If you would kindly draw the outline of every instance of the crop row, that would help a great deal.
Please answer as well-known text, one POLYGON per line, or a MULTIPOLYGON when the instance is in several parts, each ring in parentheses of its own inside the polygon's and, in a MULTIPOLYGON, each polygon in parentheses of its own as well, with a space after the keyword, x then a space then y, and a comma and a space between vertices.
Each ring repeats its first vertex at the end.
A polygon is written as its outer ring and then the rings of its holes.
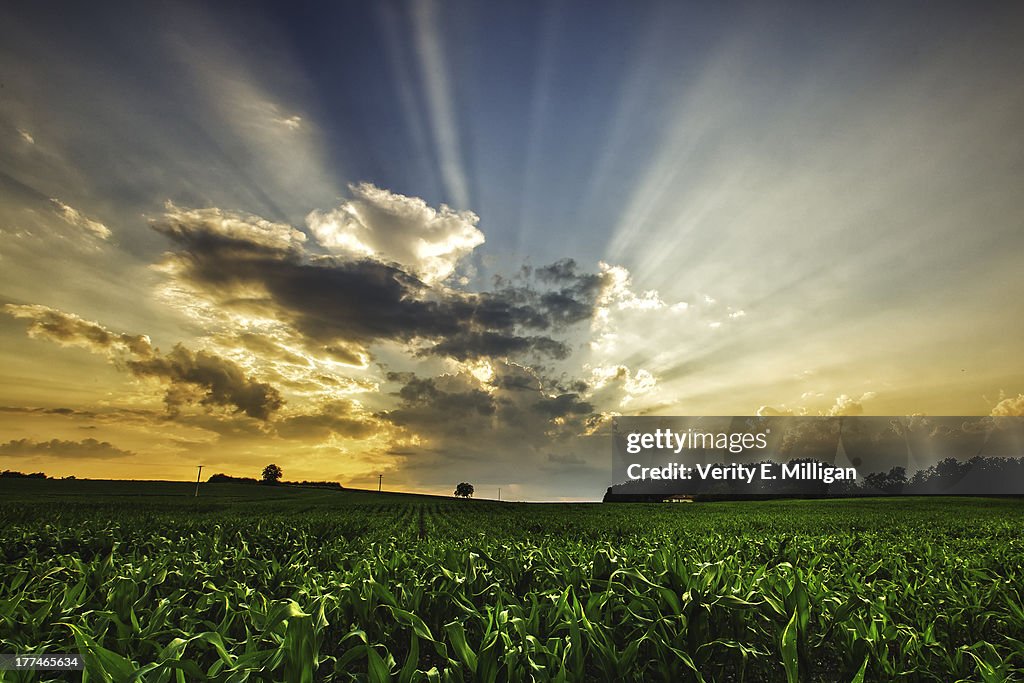
MULTIPOLYGON (((897 501, 683 506, 504 506, 430 501, 425 503, 246 510, 228 506, 194 510, 71 504, 11 514, 0 530, 0 652, 83 652, 88 663, 87 680, 199 681, 434 680, 1008 680, 1024 672, 1023 546, 1019 538, 1020 513, 1014 504, 902 503, 897 501)), ((10 680, 31 680, 28 674, 11 674, 10 680)))

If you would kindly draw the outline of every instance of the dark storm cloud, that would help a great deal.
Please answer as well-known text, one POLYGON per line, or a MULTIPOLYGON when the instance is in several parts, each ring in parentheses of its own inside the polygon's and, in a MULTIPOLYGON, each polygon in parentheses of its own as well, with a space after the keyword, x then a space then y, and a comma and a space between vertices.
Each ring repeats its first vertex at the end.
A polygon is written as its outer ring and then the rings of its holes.
POLYGON ((572 259, 563 259, 550 265, 537 268, 534 273, 537 280, 543 283, 560 285, 559 289, 542 293, 539 299, 541 304, 556 325, 571 325, 588 319, 593 315, 594 304, 602 289, 608 282, 608 274, 576 273, 576 262, 572 259))
POLYGON ((283 401, 277 389, 269 384, 256 381, 246 375, 243 369, 234 362, 204 351, 193 352, 178 343, 167 355, 128 361, 127 366, 135 376, 158 378, 171 384, 165 396, 165 401, 172 412, 177 411, 183 403, 191 402, 198 395, 198 403, 205 406, 233 407, 251 417, 263 420, 268 419, 273 412, 282 406, 283 401))
POLYGON ((541 383, 537 376, 524 372, 496 372, 490 383, 493 386, 500 390, 510 391, 537 392, 542 388, 541 383))
POLYGON ((378 418, 405 429, 432 442, 441 443, 451 446, 450 453, 455 455, 465 450, 462 446, 468 443, 476 443, 482 434, 491 433, 502 425, 500 419, 496 422, 497 412, 501 406, 494 396, 463 377, 448 376, 433 378, 422 378, 412 373, 394 373, 389 376, 390 381, 399 381, 403 384, 396 393, 400 401, 397 407, 378 414, 378 418))
POLYGON ((483 357, 501 357, 522 355, 530 352, 558 359, 567 358, 570 352, 568 346, 547 336, 538 336, 524 337, 506 333, 486 331, 482 332, 469 331, 452 335, 423 352, 431 355, 446 356, 462 361, 483 357))
POLYGON ((197 402, 202 405, 231 407, 252 417, 265 420, 284 403, 276 388, 247 376, 242 368, 232 361, 205 351, 194 352, 179 344, 166 354, 161 354, 151 344, 147 336, 114 333, 99 324, 62 311, 39 305, 22 306, 8 305, 5 310, 15 317, 29 320, 29 334, 34 337, 49 339, 65 345, 80 346, 105 355, 118 365, 125 367, 135 376, 155 378, 167 384, 165 399, 169 412, 176 413, 184 403, 197 402))
POLYGON ((592 413, 594 408, 589 402, 582 400, 576 393, 567 393, 552 397, 544 397, 535 404, 535 410, 551 419, 558 417, 585 415, 592 413))
POLYGON ((489 361, 489 375, 485 380, 466 371, 427 378, 409 372, 387 373, 386 380, 397 385, 392 394, 399 399, 396 408, 378 413, 377 418, 414 433, 423 440, 414 452, 434 462, 441 456, 446 462, 456 457, 482 456, 495 446, 486 445, 499 443, 525 453, 536 453, 541 446, 585 433, 593 416, 591 405, 578 394, 557 392, 563 382, 548 377, 537 369, 519 365, 509 361, 489 361))
POLYGON ((412 472, 428 481, 441 483, 455 469, 464 480, 499 482, 517 480, 526 472, 534 472, 543 477, 565 474, 590 477, 595 470, 580 453, 592 452, 592 434, 600 415, 592 412, 592 406, 577 393, 558 391, 557 386, 572 384, 571 380, 550 377, 540 369, 507 361, 488 361, 486 373, 462 371, 427 378, 408 372, 387 374, 387 380, 397 384, 393 394, 400 400, 396 408, 377 414, 380 418, 416 436, 415 442, 402 443, 403 471, 412 472), (514 462, 501 457, 508 452, 516 453, 514 462))
POLYGON ((552 319, 563 325, 569 325, 589 319, 593 312, 593 305, 589 300, 577 298, 577 294, 569 290, 563 290, 556 292, 548 292, 541 295, 540 300, 552 319))
POLYGON ((346 342, 364 345, 382 341, 427 343, 418 354, 452 357, 459 360, 532 354, 559 359, 569 356, 570 348, 546 333, 590 318, 603 282, 603 275, 576 275, 574 264, 561 263, 540 269, 543 283, 556 281, 562 286, 556 290, 538 292, 526 285, 508 286, 491 292, 466 292, 428 284, 401 265, 368 258, 354 259, 312 254, 303 248, 301 233, 288 226, 213 210, 182 211, 172 207, 166 218, 152 227, 171 239, 179 249, 167 258, 174 275, 200 296, 222 307, 268 312, 300 332, 312 346, 344 349, 347 360, 359 359, 359 350, 342 345, 346 342))
POLYGON ((575 260, 570 258, 563 258, 551 264, 539 267, 535 269, 534 274, 537 279, 542 282, 552 282, 556 283, 576 279, 576 273, 575 275, 576 264, 575 260))
POLYGON ((537 433, 543 433, 551 421, 560 418, 572 421, 584 420, 594 413, 594 407, 574 392, 548 396, 542 386, 550 382, 522 367, 498 367, 487 385, 492 391, 483 390, 469 383, 458 383, 452 378, 424 378, 411 373, 390 373, 387 379, 403 383, 396 395, 402 400, 399 407, 381 415, 396 425, 448 430, 444 423, 451 421, 452 416, 460 416, 458 429, 463 429, 465 422, 485 417, 491 430, 508 429, 514 431, 531 430, 537 433))
POLYGON ((340 436, 349 439, 365 439, 377 433, 381 426, 378 420, 365 412, 354 402, 348 399, 340 399, 325 403, 310 413, 277 418, 272 425, 280 438, 324 441, 332 435, 340 436))
POLYGON ((490 415, 495 412, 495 401, 486 391, 475 389, 458 392, 445 391, 438 388, 435 380, 431 378, 421 378, 413 376, 398 392, 403 408, 426 407, 444 414, 468 414, 490 415))
POLYGON ((97 458, 106 459, 134 456, 133 452, 117 448, 110 443, 89 438, 81 441, 67 441, 55 439, 43 442, 38 442, 25 439, 9 441, 0 445, 0 454, 17 457, 45 456, 63 458, 97 458))

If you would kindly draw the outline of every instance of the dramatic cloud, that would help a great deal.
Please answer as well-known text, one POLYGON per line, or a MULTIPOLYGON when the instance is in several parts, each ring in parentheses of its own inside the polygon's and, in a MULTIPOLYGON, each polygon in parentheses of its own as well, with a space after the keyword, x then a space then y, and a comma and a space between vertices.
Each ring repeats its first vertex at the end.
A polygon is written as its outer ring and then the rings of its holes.
POLYGON ((563 258, 551 264, 536 268, 533 272, 534 276, 541 282, 552 282, 556 283, 573 281, 577 279, 576 270, 577 265, 575 260, 571 258, 563 258))
POLYGON ((164 398, 170 412, 176 413, 183 404, 198 402, 202 405, 232 407, 254 418, 265 420, 284 403, 277 389, 267 383, 259 382, 245 375, 243 369, 233 362, 204 351, 194 352, 178 344, 166 355, 128 361, 127 366, 137 377, 153 377, 170 384, 164 398))
POLYGON ((714 299, 706 296, 697 305, 684 301, 666 302, 657 290, 634 291, 630 271, 622 266, 599 262, 599 286, 592 315, 590 348, 599 364, 617 363, 624 353, 656 344, 667 346, 678 344, 681 329, 693 330, 707 328, 713 329, 721 325, 720 318, 724 315, 714 299))
POLYGON ((427 283, 439 282, 451 275, 460 259, 484 242, 484 235, 476 226, 479 218, 470 211, 455 211, 443 204, 437 211, 421 199, 393 193, 366 183, 350 186, 354 198, 327 212, 313 211, 307 218, 310 229, 321 244, 334 252, 357 258, 370 258, 387 263, 397 263, 427 283))
POLYGON ((297 253, 307 238, 305 234, 287 225, 268 221, 257 216, 233 213, 214 208, 186 210, 168 202, 165 207, 164 219, 158 224, 158 230, 177 241, 186 241, 198 247, 208 243, 212 247, 225 247, 235 243, 277 254, 297 253))
POLYGON ((315 413, 283 417, 275 422, 276 432, 281 438, 322 441, 333 435, 351 439, 364 439, 377 433, 381 428, 379 421, 363 412, 352 400, 335 400, 322 405, 315 413))
POLYGON ((512 362, 496 361, 464 365, 453 372, 427 378, 410 372, 388 373, 387 380, 397 386, 393 393, 399 404, 377 415, 408 436, 396 457, 402 459, 401 472, 431 485, 443 486, 456 468, 462 478, 480 484, 488 482, 511 489, 512 482, 539 482, 550 476, 552 471, 570 470, 599 487, 605 470, 590 467, 580 453, 604 453, 605 436, 593 436, 605 418, 578 390, 585 390, 585 382, 549 377, 541 370, 512 362), (514 451, 514 460, 502 455, 514 451))
POLYGON ((492 363, 487 373, 466 370, 431 378, 420 377, 413 373, 388 373, 387 380, 402 383, 396 394, 400 401, 397 408, 382 413, 381 417, 399 426, 411 428, 415 433, 426 436, 478 436, 483 444, 496 437, 516 438, 523 447, 556 433, 564 437, 583 434, 594 415, 595 407, 576 392, 564 391, 565 387, 534 369, 508 362, 492 363))
POLYGON ((8 456, 19 457, 44 456, 60 458, 87 458, 106 459, 127 457, 135 455, 133 452, 117 448, 110 443, 89 438, 81 441, 67 441, 55 439, 44 442, 38 442, 25 439, 9 441, 0 445, 0 454, 8 456))
POLYGON ((454 334, 426 350, 425 354, 447 356, 461 361, 482 357, 505 357, 522 355, 530 352, 558 359, 565 359, 569 354, 569 349, 565 344, 545 336, 534 336, 526 337, 490 331, 467 331, 454 334))
POLYGON ((85 320, 78 316, 41 305, 23 305, 7 304, 4 309, 11 315, 16 318, 29 320, 28 334, 34 338, 50 339, 66 346, 77 346, 101 353, 125 352, 137 356, 147 356, 154 353, 149 337, 142 335, 134 335, 113 333, 97 323, 85 320))
POLYGON ((1015 397, 1008 397, 1003 399, 992 408, 991 416, 1024 416, 1024 394, 1019 394, 1015 397))
POLYGON ((80 228, 84 230, 93 236, 104 240, 108 239, 112 234, 109 228, 102 223, 91 219, 85 216, 77 210, 56 198, 51 198, 50 202, 53 206, 55 211, 64 221, 73 226, 80 228))
POLYGON ((6 305, 6 310, 15 317, 30 320, 29 333, 32 337, 49 339, 65 345, 84 347, 94 352, 101 353, 120 363, 119 354, 129 356, 123 363, 135 376, 155 378, 168 385, 164 402, 173 414, 184 404, 196 402, 202 405, 231 407, 252 417, 265 420, 284 403, 276 388, 246 375, 243 369, 232 361, 204 351, 194 352, 179 344, 164 356, 154 349, 146 336, 113 333, 95 322, 84 320, 76 315, 39 305, 6 305))
POLYGON ((666 302, 657 291, 633 291, 629 270, 602 262, 597 272, 588 272, 571 259, 521 269, 509 278, 495 276, 489 290, 469 292, 466 279, 452 279, 460 260, 482 241, 474 215, 429 207, 424 201, 361 185, 353 188, 353 199, 331 212, 308 214, 307 227, 317 240, 289 224, 216 208, 189 209, 166 203, 165 214, 150 225, 172 244, 153 270, 164 275, 159 299, 189 315, 201 332, 197 344, 178 344, 164 354, 146 336, 117 333, 100 324, 45 306, 7 306, 7 313, 28 321, 30 335, 97 352, 135 377, 159 382, 166 411, 178 428, 213 432, 216 443, 237 443, 258 451, 264 442, 306 442, 314 459, 352 453, 351 477, 370 471, 402 472, 421 481, 448 476, 448 461, 478 460, 475 469, 513 442, 522 459, 478 476, 513 482, 526 462, 538 472, 569 468, 597 477, 585 463, 589 439, 601 438, 615 410, 665 406, 656 371, 623 363, 622 352, 649 329, 652 317, 687 315, 693 320, 728 320, 727 310, 709 299, 693 305, 666 302), (342 396, 365 393, 365 404, 342 396), (586 356, 571 363, 565 362, 578 349, 586 356), (607 342, 597 353, 587 340, 607 342), (420 374, 392 371, 412 367, 420 374))
POLYGON ((576 393, 566 393, 555 396, 546 396, 539 399, 534 406, 539 413, 551 419, 564 418, 568 416, 587 415, 591 414, 595 408, 588 402, 580 399, 576 393))
POLYGON ((382 418, 400 427, 408 428, 412 433, 432 439, 455 436, 466 437, 482 433, 487 434, 492 432, 496 426, 493 421, 498 408, 496 397, 482 387, 476 379, 468 374, 450 375, 434 378, 421 378, 411 373, 389 373, 388 380, 404 382, 397 394, 400 400, 399 406, 382 414, 382 418), (456 414, 460 418, 452 419, 456 414))
MULTIPOLYGON (((367 257, 315 255, 303 249, 298 231, 253 217, 212 210, 186 211, 175 209, 153 227, 173 240, 180 249, 168 255, 163 266, 181 288, 219 311, 234 311, 243 316, 254 315, 286 323, 305 339, 310 349, 340 355, 344 362, 363 361, 370 344, 389 340, 411 344, 419 356, 443 356, 461 360, 531 354, 559 359, 569 356, 568 345, 542 332, 555 332, 591 317, 604 286, 604 276, 565 274, 558 279, 559 287, 536 290, 527 284, 507 285, 492 292, 466 292, 431 284, 401 265, 367 257)), ((404 227, 391 227, 395 234, 384 232, 379 243, 398 238, 404 227)), ((422 200, 401 199, 419 206, 422 200)))

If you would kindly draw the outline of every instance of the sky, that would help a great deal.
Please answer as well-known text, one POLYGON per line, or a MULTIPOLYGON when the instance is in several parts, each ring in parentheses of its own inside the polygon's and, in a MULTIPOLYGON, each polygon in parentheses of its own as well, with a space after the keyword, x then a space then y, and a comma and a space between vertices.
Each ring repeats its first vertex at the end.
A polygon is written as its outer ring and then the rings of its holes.
POLYGON ((0 468, 81 477, 188 480, 197 470, 253 477, 273 461, 289 480, 316 479, 369 488, 448 494, 460 480, 473 483, 479 497, 527 500, 599 500, 611 478, 610 422, 616 415, 1024 415, 1024 87, 1024 7, 1019 3, 653 3, 467 3, 424 0, 410 3, 5 3, 0 10, 0 468))

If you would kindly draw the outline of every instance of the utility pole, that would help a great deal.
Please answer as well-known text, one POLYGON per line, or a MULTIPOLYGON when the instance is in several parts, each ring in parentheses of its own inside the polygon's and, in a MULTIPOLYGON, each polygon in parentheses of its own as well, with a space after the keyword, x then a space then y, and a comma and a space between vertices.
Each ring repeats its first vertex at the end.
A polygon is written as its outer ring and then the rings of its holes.
POLYGON ((201 477, 201 472, 204 465, 198 465, 198 472, 195 492, 194 497, 198 497, 199 492, 199 488, 201 477))
POLYGON ((379 473, 378 478, 379 476, 378 487, 378 493, 380 493, 381 492, 382 480, 383 475, 379 473))
POLYGON ((500 503, 501 499, 501 489, 499 486, 498 491, 498 500, 500 503))

